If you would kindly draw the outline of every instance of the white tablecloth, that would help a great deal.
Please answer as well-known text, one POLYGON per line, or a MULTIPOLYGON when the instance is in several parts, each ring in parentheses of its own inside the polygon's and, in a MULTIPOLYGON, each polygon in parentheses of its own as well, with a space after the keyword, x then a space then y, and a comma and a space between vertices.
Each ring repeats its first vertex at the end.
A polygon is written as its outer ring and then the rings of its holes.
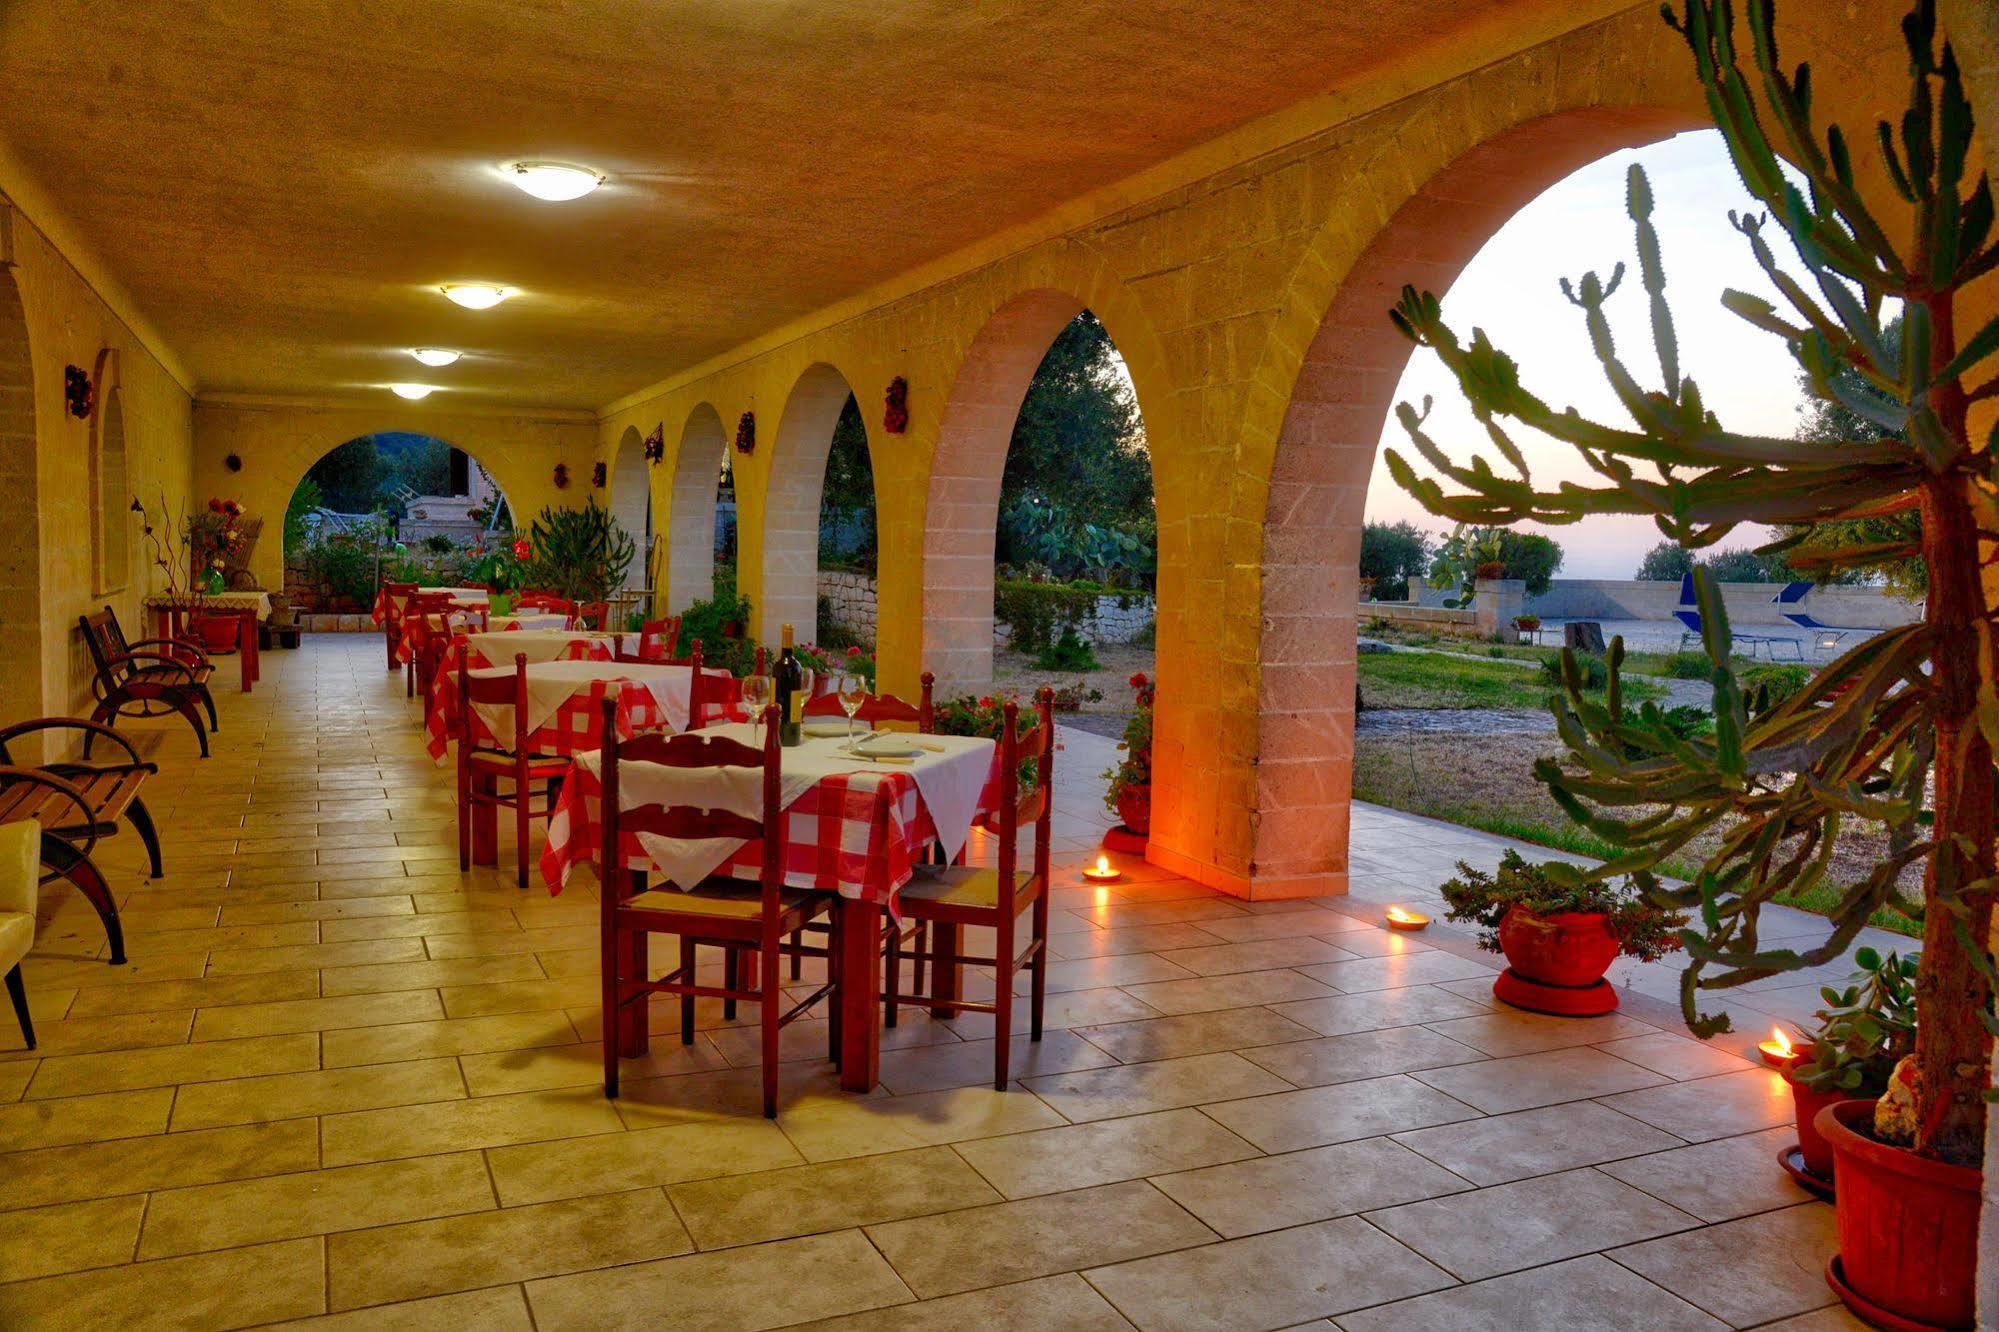
POLYGON ((450 595, 454 601, 476 605, 485 605, 491 596, 487 589, 479 588, 429 586, 419 586, 418 591, 423 594, 445 593, 450 595))
POLYGON ((558 614, 539 612, 528 612, 508 615, 490 615, 488 621, 490 629, 497 631, 560 631, 568 628, 568 617, 558 614))
POLYGON ((175 603, 163 597, 148 597, 144 604, 149 610, 178 609, 193 611, 208 610, 241 610, 245 608, 254 608, 260 621, 268 619, 271 612, 270 594, 263 590, 243 590, 199 595, 187 602, 175 603))
POLYGON ((509 631, 491 631, 466 635, 468 644, 480 656, 496 665, 510 665, 515 655, 524 655, 530 664, 552 661, 563 655, 572 642, 600 637, 589 632, 565 630, 558 628, 509 631))
MULTIPOLYGON (((691 686, 691 668, 659 664, 572 660, 549 660, 527 666, 528 716, 526 730, 531 733, 541 728, 570 697, 588 690, 592 682, 600 680, 630 680, 643 684, 655 697, 668 724, 677 732, 688 728, 691 686)), ((496 736, 513 734, 511 704, 475 704, 479 718, 496 736)), ((491 678, 510 674, 515 667, 508 665, 469 672, 472 677, 491 678)), ((504 654, 508 644, 530 636, 525 632, 479 636, 507 640, 496 649, 504 654)))

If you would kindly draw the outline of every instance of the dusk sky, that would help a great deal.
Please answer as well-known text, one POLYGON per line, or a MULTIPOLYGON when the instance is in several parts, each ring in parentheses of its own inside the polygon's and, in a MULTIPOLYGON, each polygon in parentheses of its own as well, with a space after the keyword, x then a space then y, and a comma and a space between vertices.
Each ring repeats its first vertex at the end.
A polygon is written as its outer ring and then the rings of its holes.
MULTIPOLYGON (((1736 287, 1778 299, 1726 215, 1751 205, 1716 130, 1702 130, 1603 159, 1564 179, 1514 216, 1475 257, 1443 299, 1445 317, 1466 341, 1477 325, 1521 363, 1524 384, 1557 409, 1572 404, 1586 415, 1622 426, 1629 422, 1604 382, 1578 310, 1563 297, 1557 280, 1597 269, 1606 279, 1618 261, 1627 262, 1627 278, 1607 307, 1621 357, 1647 388, 1659 383, 1644 292, 1637 280, 1633 227, 1625 211, 1625 173, 1636 160, 1651 178, 1671 305, 1678 330, 1683 372, 1695 376, 1709 406, 1729 429, 1789 436, 1797 428, 1802 397, 1794 365, 1781 340, 1747 325, 1718 304, 1723 289, 1736 287)), ((1565 547, 1562 577, 1631 578, 1644 552, 1663 538, 1647 518, 1606 518, 1545 530, 1565 547)), ((1417 351, 1402 379, 1395 401, 1436 400, 1427 432, 1459 462, 1482 450, 1499 470, 1506 470, 1433 353, 1417 351)), ((1434 533, 1450 530, 1396 486, 1378 456, 1366 507, 1369 521, 1411 520, 1434 533)), ((1515 431, 1538 485, 1593 478, 1567 445, 1515 431)), ((1400 425, 1391 414, 1381 440, 1422 468, 1400 425)), ((1741 528, 1723 546, 1752 545, 1765 538, 1761 528, 1741 528)))

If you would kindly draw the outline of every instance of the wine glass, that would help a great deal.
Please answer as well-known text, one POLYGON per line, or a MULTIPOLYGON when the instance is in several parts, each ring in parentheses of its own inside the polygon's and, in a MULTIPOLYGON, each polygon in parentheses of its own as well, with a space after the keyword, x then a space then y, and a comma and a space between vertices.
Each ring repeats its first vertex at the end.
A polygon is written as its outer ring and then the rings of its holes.
POLYGON ((867 700, 868 690, 866 677, 856 672, 848 672, 838 678, 838 697, 840 704, 848 719, 847 741, 849 750, 853 745, 853 725, 855 716, 867 700))
POLYGON ((773 697, 773 682, 768 674, 758 672, 745 677, 742 682, 742 698, 749 708, 754 737, 757 733, 755 729, 756 724, 764 719, 765 711, 773 697))

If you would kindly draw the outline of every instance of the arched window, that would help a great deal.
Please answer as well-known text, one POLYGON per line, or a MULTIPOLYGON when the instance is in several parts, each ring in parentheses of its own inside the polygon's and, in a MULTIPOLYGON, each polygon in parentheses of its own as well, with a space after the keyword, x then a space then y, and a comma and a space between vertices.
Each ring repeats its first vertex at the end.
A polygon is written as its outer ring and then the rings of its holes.
POLYGON ((91 468, 94 513, 93 580, 96 592, 103 595, 123 589, 130 580, 130 503, 132 498, 121 390, 107 367, 115 371, 115 361, 100 358, 99 397, 93 421, 91 468))

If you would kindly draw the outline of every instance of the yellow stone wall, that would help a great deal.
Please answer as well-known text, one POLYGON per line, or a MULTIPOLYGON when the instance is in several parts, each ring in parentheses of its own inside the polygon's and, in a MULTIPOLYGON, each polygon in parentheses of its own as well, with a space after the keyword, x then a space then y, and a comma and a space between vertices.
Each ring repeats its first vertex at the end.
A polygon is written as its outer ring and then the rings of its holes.
POLYGON ((194 490, 202 504, 210 497, 235 498, 266 523, 250 567, 263 587, 282 587, 282 519, 296 485, 315 462, 346 441, 375 432, 408 431, 432 435, 466 451, 493 475, 523 525, 545 506, 582 506, 594 493, 590 467, 595 456, 596 427, 588 415, 576 413, 476 413, 393 400, 381 403, 260 401, 243 399, 201 399, 192 412, 195 447, 194 490), (569 486, 559 491, 552 481, 558 461, 569 467, 569 486), (224 462, 232 453, 242 461, 242 471, 230 472, 224 462))

